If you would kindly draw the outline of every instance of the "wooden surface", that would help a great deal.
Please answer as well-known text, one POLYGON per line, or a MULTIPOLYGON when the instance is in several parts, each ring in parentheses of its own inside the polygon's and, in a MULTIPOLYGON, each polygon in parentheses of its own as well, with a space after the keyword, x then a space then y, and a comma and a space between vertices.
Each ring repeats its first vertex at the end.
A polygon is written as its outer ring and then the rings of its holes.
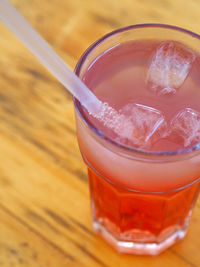
MULTIPOLYGON (((172 247, 158 257, 144 257, 118 254, 98 236, 93 233, 91 225, 89 195, 86 170, 80 155, 76 139, 72 99, 68 93, 2 24, 0 26, 0 149, 0 267, 18 266, 37 267, 101 267, 169 267, 200 267, 200 200, 196 205, 187 237, 182 241, 172 247)), ((158 1, 138 0, 13 0, 14 4, 30 22, 47 40, 64 60, 73 68, 81 54, 91 43, 104 34, 114 29, 131 24, 154 22, 174 24, 200 33, 200 0, 162 0, 158 1)))

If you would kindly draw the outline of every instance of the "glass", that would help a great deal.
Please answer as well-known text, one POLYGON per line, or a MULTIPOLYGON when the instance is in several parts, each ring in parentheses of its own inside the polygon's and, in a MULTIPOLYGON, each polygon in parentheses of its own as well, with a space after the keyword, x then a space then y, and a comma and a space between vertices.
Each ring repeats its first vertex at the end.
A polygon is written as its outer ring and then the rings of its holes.
MULTIPOLYGON (((189 222, 194 205, 197 199, 200 188, 200 156, 199 152, 200 144, 180 150, 160 152, 153 152, 127 147, 112 140, 97 129, 89 120, 84 113, 80 103, 74 98, 77 131, 77 135, 81 153, 88 169, 91 198, 93 225, 94 230, 98 233, 119 252, 145 255, 143 254, 156 255, 184 237, 187 231, 189 222), (135 183, 138 177, 147 182, 139 183, 135 183), (149 178, 152 185, 150 191, 149 182, 149 178), (132 180, 128 179, 131 174, 132 180)), ((173 26, 156 24, 146 24, 126 27, 108 34, 97 41, 91 46, 87 50, 83 55, 76 66, 75 73, 81 78, 94 61, 107 50, 121 43, 133 40, 151 39, 160 40, 172 40, 180 42, 199 52, 200 42, 200 37, 192 32, 173 26)))

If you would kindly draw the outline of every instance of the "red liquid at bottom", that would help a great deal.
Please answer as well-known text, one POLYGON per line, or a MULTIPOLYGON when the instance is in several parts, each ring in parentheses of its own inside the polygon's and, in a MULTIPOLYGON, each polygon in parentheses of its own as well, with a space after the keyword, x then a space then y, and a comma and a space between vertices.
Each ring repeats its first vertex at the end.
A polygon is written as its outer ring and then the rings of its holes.
POLYGON ((132 192, 128 190, 119 187, 106 180, 92 170, 88 169, 89 180, 91 193, 92 208, 94 228, 98 232, 112 245, 120 252, 140 254, 158 254, 178 240, 184 238, 188 226, 191 213, 198 196, 200 188, 200 183, 198 182, 191 185, 186 188, 176 192, 165 194, 153 194, 132 192), (160 250, 157 246, 155 250, 154 249, 155 244, 160 245, 160 250), (148 243, 148 247, 145 247, 144 243, 148 243), (165 240, 169 237, 169 240, 165 240), (162 247, 162 242, 164 243, 162 247))

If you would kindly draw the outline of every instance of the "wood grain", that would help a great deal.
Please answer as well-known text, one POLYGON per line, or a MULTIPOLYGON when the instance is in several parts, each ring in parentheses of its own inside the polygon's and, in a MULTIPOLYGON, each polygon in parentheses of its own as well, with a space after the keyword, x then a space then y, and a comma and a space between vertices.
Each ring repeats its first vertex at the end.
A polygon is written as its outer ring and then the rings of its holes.
MULTIPOLYGON (((89 195, 86 171, 79 152, 76 138, 72 99, 68 92, 44 68, 4 26, 0 23, 0 49, 1 53, 0 76, 0 220, 0 267, 14 266, 55 267, 73 266, 78 267, 141 267, 145 266, 154 267, 196 267, 200 266, 200 200, 196 205, 187 237, 182 241, 172 247, 158 257, 144 257, 118 254, 93 232, 91 225, 89 195)), ((187 28, 200 34, 200 2, 193 0, 188 1, 184 0, 125 0, 121 1, 103 0, 99 1, 95 0, 51 0, 47 1, 31 0, 13 0, 12 2, 30 22, 44 37, 64 60, 73 68, 83 51, 93 42, 104 34, 115 29, 126 25, 150 22, 168 23, 187 28)))

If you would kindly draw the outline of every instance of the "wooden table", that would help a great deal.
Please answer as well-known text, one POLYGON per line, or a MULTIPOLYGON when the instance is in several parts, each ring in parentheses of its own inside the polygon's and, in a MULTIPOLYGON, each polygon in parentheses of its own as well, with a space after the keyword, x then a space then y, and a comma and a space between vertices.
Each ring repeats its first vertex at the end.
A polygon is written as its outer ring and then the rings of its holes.
MULTIPOLYGON (((1 53, 0 70, 0 198, 0 267, 18 266, 37 267, 101 267, 169 267, 200 267, 200 200, 196 205, 191 222, 188 235, 185 239, 172 247, 158 257, 144 257, 118 254, 98 236, 93 231, 91 225, 89 195, 86 170, 80 155, 76 139, 72 98, 56 80, 24 47, 4 26, 0 23, 0 49, 1 53)), ((200 2, 193 0, 122 0, 51 0, 47 1, 33 0, 12 0, 15 5, 38 31, 42 34, 64 60, 73 68, 81 54, 91 43, 104 34, 114 29, 131 24, 154 22, 174 24, 200 33, 200 2)))

